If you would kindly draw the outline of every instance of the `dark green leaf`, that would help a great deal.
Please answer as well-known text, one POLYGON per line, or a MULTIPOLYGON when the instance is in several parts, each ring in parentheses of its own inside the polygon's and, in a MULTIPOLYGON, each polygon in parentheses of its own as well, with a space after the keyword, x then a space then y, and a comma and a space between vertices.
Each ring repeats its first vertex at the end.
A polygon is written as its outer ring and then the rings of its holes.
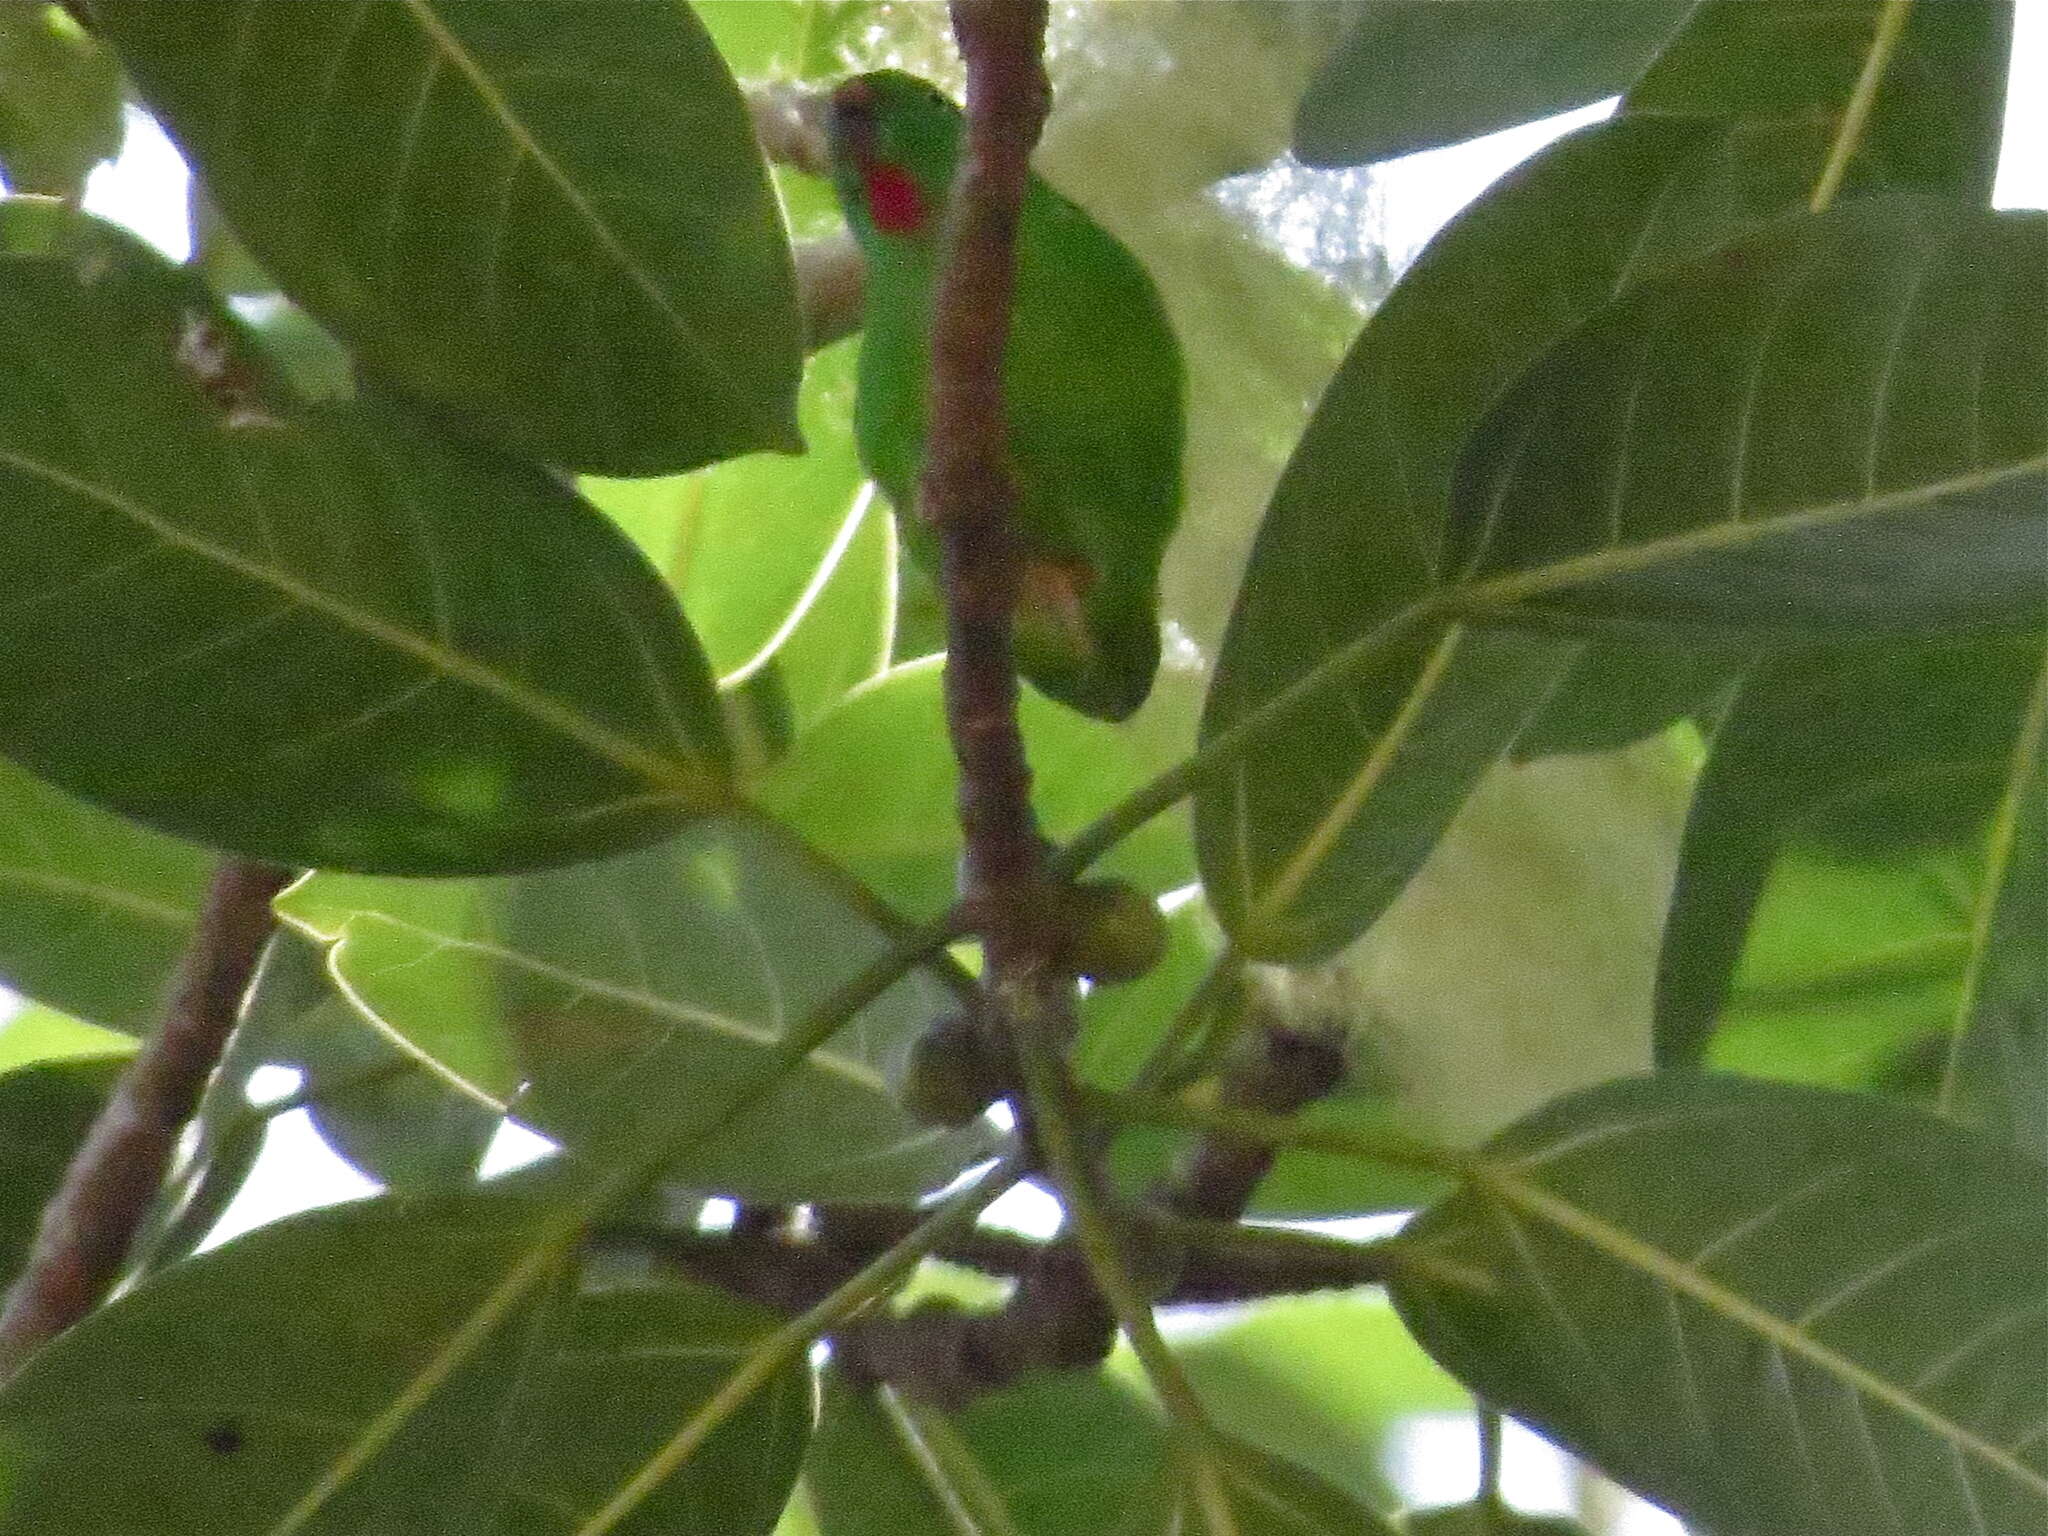
POLYGON ((1718 1060, 1769 1069, 1766 1038, 1783 1050, 1805 1036, 1820 1059, 1861 1066, 1840 1083, 1869 1082, 1872 1051, 1880 1059, 1916 1030, 1947 1028, 1966 947, 1966 910, 1937 881, 1928 856, 1973 847, 1996 802, 2039 644, 1977 639, 1785 655, 1747 678, 1716 735, 1690 809, 1660 960, 1655 1022, 1657 1058, 1667 1064, 1700 1062, 1713 1041, 1718 1060), (1715 1042, 1725 1005, 1736 1040, 1715 1042))
MULTIPOLYGON (((1254 716, 1261 750, 1239 752, 1201 787, 1196 803, 1197 846, 1206 893, 1237 947, 1250 958, 1295 963, 1329 957, 1349 943, 1398 896, 1486 769, 1498 761, 1580 656, 1576 641, 1455 625, 1385 649, 1369 671, 1353 659, 1363 644, 1328 653, 1297 689, 1280 692, 1254 716)), ((1219 670, 1203 725, 1211 741, 1225 733, 1210 726, 1230 719, 1229 674, 1219 670)))
POLYGON ((1631 640, 1588 645, 1543 708, 1514 741, 1511 756, 1521 762, 1556 754, 1602 752, 1625 747, 1656 730, 1683 720, 1708 721, 1717 716, 1754 653, 1753 648, 1716 645, 1688 637, 1675 641, 1648 634, 1631 640))
MULTIPOLYGON (((1369 324, 1331 382, 1279 485, 1257 537, 1203 716, 1205 748, 1228 736, 1243 743, 1231 775, 1197 786, 1196 825, 1200 864, 1220 914, 1236 936, 1258 890, 1313 837, 1332 838, 1319 876, 1304 888, 1302 934, 1261 938, 1253 952, 1290 961, 1328 952, 1357 934, 1401 887, 1478 775, 1506 746, 1521 718, 1443 722, 1444 707, 1416 687, 1430 658, 1429 639, 1397 632, 1442 588, 1442 533, 1460 447, 1493 398, 1551 341, 1605 303, 1630 278, 1641 242, 1669 193, 1722 145, 1711 125, 1645 120, 1603 125, 1567 139, 1512 175, 1440 234, 1369 324), (1469 732, 1461 758, 1420 763, 1391 732, 1396 722, 1469 732), (1419 780, 1398 812, 1383 795, 1346 805, 1374 752, 1391 752, 1397 788, 1419 780), (1238 850, 1270 867, 1246 871, 1238 850)), ((1574 649, 1547 638, 1497 634, 1462 646, 1432 673, 1448 701, 1479 693, 1532 710, 1573 661, 1574 649)))
MULTIPOLYGON (((629 1164, 696 1123, 710 1124, 771 1062, 785 1035, 888 946, 888 936, 807 856, 765 823, 712 821, 678 839, 628 856, 510 882, 392 882, 316 876, 282 900, 285 913, 335 946, 329 962, 356 1004, 482 1098, 512 1101, 518 1117, 600 1164, 629 1164)), ((910 1122, 892 1092, 915 1037, 956 1003, 924 970, 908 975, 791 1075, 786 1087, 667 1171, 692 1186, 758 1199, 887 1199, 918 1195, 948 1180, 988 1147, 981 1133, 937 1132, 910 1122)))
POLYGON ((11 685, 0 708, 0 747, 65 787, 176 832, 282 862, 420 873, 518 868, 582 858, 655 839, 728 798, 714 704, 704 663, 666 591, 615 529, 542 470, 453 445, 381 409, 296 407, 281 396, 238 329, 196 280, 114 230, 43 204, 0 206, 0 243, 11 252, 0 285, 0 478, 13 506, 2 551, 16 590, 0 629, 11 685))
MULTIPOLYGON (((1264 1451, 1249 1443, 1224 1441, 1219 1457, 1226 1500, 1240 1536, 1394 1536, 1391 1528, 1378 1515, 1319 1476, 1286 1459, 1264 1451)), ((1177 1489, 1176 1517, 1161 1536, 1172 1536, 1201 1526, 1203 1510, 1182 1469, 1174 1466, 1169 1473, 1177 1489)))
MULTIPOLYGON (((1350 777, 1334 766, 1359 754, 1323 739, 1294 742, 1295 727, 1345 710, 1345 681, 1386 639, 1379 627, 1422 601, 1442 577, 1439 548, 1454 463, 1482 412, 1543 348, 1630 284, 1806 205, 1835 149, 1849 94, 1876 41, 1878 0, 1849 0, 1810 37, 1800 66, 1841 87, 1838 95, 1742 92, 1714 72, 1777 68, 1773 51, 1727 58, 1684 42, 1674 44, 1669 67, 1701 76, 1696 88, 1648 97, 1622 120, 1564 139, 1495 187, 1438 238, 1371 323, 1327 393, 1270 507, 1230 629, 1204 734, 1209 742, 1256 710, 1267 717, 1240 739, 1262 759, 1252 793, 1278 803, 1245 819, 1269 844, 1320 818, 1350 777), (1303 709, 1267 709, 1293 688, 1303 709)), ((1967 3, 1916 9, 1870 111, 1868 134, 1846 161, 1852 190, 1901 183, 1964 198, 1980 195, 1994 157, 2009 6, 1967 3)), ((1585 750, 1659 729, 1713 671, 1691 641, 1596 642, 1580 661, 1579 684, 1629 672, 1633 689, 1594 697, 1567 685, 1529 739, 1548 750, 1585 750)), ((1219 870, 1235 830, 1219 789, 1197 793, 1204 872, 1219 870)), ((1803 10, 1799 6, 1725 6, 1730 18, 1803 10)), ((1413 7, 1417 26, 1444 25, 1450 7, 1413 7)), ((1339 926, 1356 932, 1374 913, 1362 903, 1339 926)), ((1387 723, 1367 715, 1358 734, 1370 743, 1387 723)))
POLYGON ((138 1031, 153 1023, 167 982, 190 935, 211 862, 197 847, 158 835, 73 799, 0 758, 0 977, 9 987, 63 1010, 117 1029, 138 1031))
MULTIPOLYGON (((1882 37, 1889 0, 1705 0, 1626 97, 1625 112, 1777 121, 1784 127, 1808 120, 1830 141, 1842 131, 1848 107, 1882 37)), ((1967 202, 1987 202, 1997 165, 2014 11, 2013 0, 1943 0, 1911 7, 1880 71, 1868 120, 1859 133, 1857 175, 1895 186, 1941 192, 1967 202)))
POLYGON ((1627 85, 1657 52, 1692 0, 1437 0, 1376 0, 1325 65, 1299 106, 1294 133, 1295 154, 1309 165, 1336 166, 1381 160, 1484 134, 1609 96, 1627 85))
MULTIPOLYGON (((382 1199, 293 1219, 175 1268, 85 1322, 33 1361, 0 1398, 11 1477, 0 1532, 122 1536, 141 1530, 268 1536, 323 1478, 342 1477, 334 1499, 294 1529, 310 1533, 458 1531, 497 1536, 574 1532, 708 1395, 775 1323, 772 1316, 713 1292, 683 1288, 572 1295, 564 1284, 517 1310, 441 1385, 441 1395, 362 1465, 348 1465, 368 1427, 560 1214, 545 1201, 501 1190, 423 1200, 382 1199)), ((801 1363, 784 1371, 716 1430, 699 1455, 649 1496, 621 1531, 701 1536, 770 1531, 787 1497, 808 1433, 809 1381, 801 1363)))
POLYGON ((2048 340, 2031 321, 2048 305, 2048 215, 1974 213, 1922 198, 1866 200, 1770 229, 1679 272, 1644 283, 1550 351, 1490 413, 1469 444, 1455 493, 1454 542, 1474 602, 1509 609, 1768 630, 1926 627, 1987 619, 2026 620, 2044 607, 2040 555, 2048 525, 2048 340))
POLYGON ((1476 1161, 1464 1191, 1423 1215, 1407 1237, 1470 1280, 1405 1268, 1393 1286, 1403 1316, 1434 1355, 1488 1401, 1590 1459, 1625 1484, 1707 1528, 1776 1536, 2028 1531, 2048 1523, 2048 1446, 2039 1429, 2048 1390, 2048 1246, 2040 1241, 2039 1212, 2048 1207, 2048 1169, 1997 1143, 1885 1101, 1726 1077, 1625 1080, 1558 1103, 1503 1134, 1476 1161))
POLYGON ((731 78, 691 9, 672 0, 521 0, 356 0, 308 7, 297 0, 107 0, 93 10, 139 86, 189 155, 235 229, 289 293, 349 344, 373 374, 519 452, 588 472, 669 473, 755 448, 798 448, 793 410, 801 353, 789 253, 745 111, 731 78))
POLYGON ((1943 1097, 1972 1121, 2048 1162, 2048 661, 2035 681, 2009 760, 1987 860, 1987 876, 1972 927, 1961 1026, 1943 1097))
POLYGON ((123 132, 119 66, 69 14, 56 5, 33 0, 14 0, 0 9, 0 166, 12 191, 77 199, 93 166, 119 152, 123 132))
POLYGON ((0 1074, 0 1290, 10 1284, 20 1269, 38 1227, 43 1210, 91 1126, 124 1062, 119 1056, 36 1063, 0 1074))
MULTIPOLYGON (((988 1395, 957 1414, 953 1422, 1020 1532, 1028 1536, 1073 1536, 1164 1528, 1165 1490, 1156 1484, 1164 1433, 1154 1411, 1114 1379, 1098 1372, 1040 1376, 988 1395)), ((942 1475, 922 1466, 900 1412, 875 1392, 855 1388, 836 1375, 828 1379, 824 1408, 805 1473, 823 1536, 953 1536, 942 1475)))

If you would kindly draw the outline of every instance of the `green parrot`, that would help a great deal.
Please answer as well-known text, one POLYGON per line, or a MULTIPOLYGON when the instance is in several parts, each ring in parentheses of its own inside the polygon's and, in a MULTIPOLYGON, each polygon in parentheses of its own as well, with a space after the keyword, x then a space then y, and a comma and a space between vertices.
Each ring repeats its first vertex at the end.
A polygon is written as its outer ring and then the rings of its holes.
MULTIPOLYGON (((1025 554, 1014 636, 1019 669, 1043 693, 1087 715, 1114 722, 1130 716, 1149 693, 1160 655, 1157 597, 1159 563, 1179 517, 1183 436, 1183 379, 1179 350, 1156 291, 1137 259, 1077 206, 1033 176, 1023 204, 1012 329, 1005 358, 1007 425, 1025 554)), ((936 576, 937 542, 912 507, 926 439, 930 333, 941 227, 963 128, 960 109, 926 81, 883 70, 846 80, 832 95, 827 120, 835 186, 868 268, 866 311, 854 420, 857 447, 866 469, 897 508, 912 556, 936 576)))

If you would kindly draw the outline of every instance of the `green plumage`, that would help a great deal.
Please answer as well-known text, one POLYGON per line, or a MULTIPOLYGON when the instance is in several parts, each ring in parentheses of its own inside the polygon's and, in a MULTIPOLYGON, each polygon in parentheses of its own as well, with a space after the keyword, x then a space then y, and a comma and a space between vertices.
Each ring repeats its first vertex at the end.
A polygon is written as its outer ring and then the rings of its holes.
MULTIPOLYGON (((1159 661, 1157 594, 1160 559, 1177 523, 1181 498, 1183 380, 1179 351, 1152 282, 1132 254, 1077 207, 1033 176, 1020 224, 1015 306, 1004 368, 1010 455, 1018 489, 1027 566, 1016 618, 1016 651, 1021 672, 1042 692, 1092 717, 1121 721, 1147 696, 1159 661)), ((959 110, 933 87, 911 76, 888 70, 851 79, 834 94, 830 118, 835 184, 869 271, 855 415, 856 439, 865 467, 899 510, 913 557, 936 573, 936 541, 911 510, 925 446, 931 317, 942 222, 963 128, 959 110)))

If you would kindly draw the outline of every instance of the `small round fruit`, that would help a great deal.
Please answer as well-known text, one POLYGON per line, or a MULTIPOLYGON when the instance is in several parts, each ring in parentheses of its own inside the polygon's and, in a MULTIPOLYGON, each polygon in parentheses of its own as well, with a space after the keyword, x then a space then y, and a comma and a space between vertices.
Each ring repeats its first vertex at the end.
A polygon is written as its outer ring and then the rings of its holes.
POLYGON ((1154 900, 1122 880, 1095 880, 1075 885, 1068 895, 1069 933, 1067 959, 1076 974, 1099 984, 1112 984, 1133 980, 1154 969, 1165 955, 1169 939, 1167 925, 1154 900))
POLYGON ((981 1036, 971 1021, 958 1014, 940 1017, 914 1042, 899 1097, 904 1108, 918 1123, 953 1128, 969 1125, 1001 1095, 1001 1086, 989 1062, 981 1036))

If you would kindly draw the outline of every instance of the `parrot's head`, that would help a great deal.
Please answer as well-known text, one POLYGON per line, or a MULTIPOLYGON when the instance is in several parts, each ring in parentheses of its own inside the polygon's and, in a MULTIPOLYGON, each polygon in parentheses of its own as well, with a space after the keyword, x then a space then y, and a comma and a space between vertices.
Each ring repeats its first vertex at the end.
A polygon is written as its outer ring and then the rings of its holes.
POLYGON ((826 121, 836 188, 858 239, 933 240, 953 175, 961 127, 960 109, 932 84, 900 71, 884 70, 850 78, 832 92, 826 121))

